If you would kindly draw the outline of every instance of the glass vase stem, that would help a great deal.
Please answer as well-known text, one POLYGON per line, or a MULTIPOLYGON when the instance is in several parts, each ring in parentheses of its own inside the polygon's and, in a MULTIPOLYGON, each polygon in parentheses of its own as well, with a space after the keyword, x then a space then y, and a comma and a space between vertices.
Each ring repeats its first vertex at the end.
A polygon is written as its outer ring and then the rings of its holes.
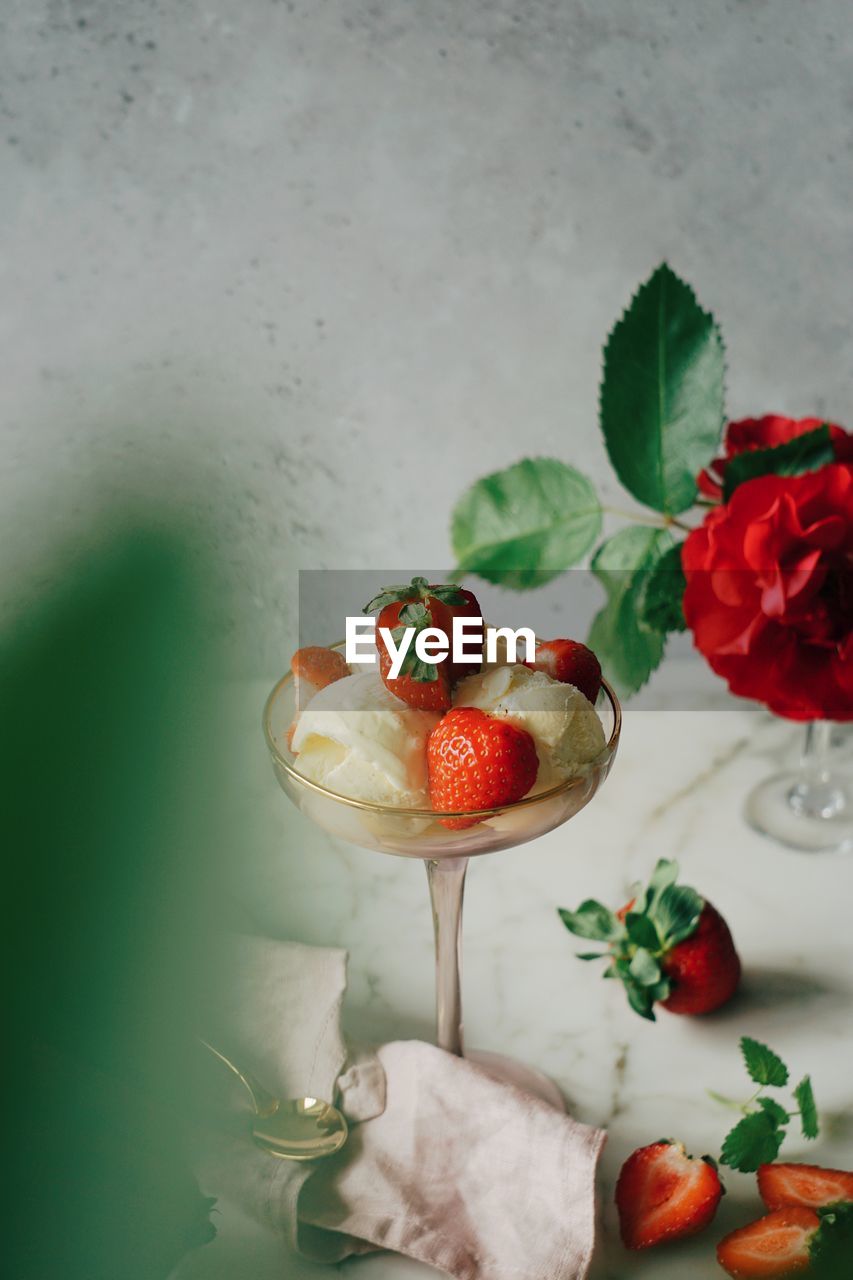
POLYGON ((447 858, 425 862, 431 898, 435 934, 437 1043, 442 1049, 461 1057, 463 1053, 463 1032, 461 998, 461 935, 464 889, 468 858, 447 858))
POLYGON ((844 806, 844 793, 834 782, 830 770, 830 758, 832 725, 828 720, 808 723, 802 757, 800 777, 789 792, 789 804, 799 816, 816 819, 828 819, 834 817, 844 806))

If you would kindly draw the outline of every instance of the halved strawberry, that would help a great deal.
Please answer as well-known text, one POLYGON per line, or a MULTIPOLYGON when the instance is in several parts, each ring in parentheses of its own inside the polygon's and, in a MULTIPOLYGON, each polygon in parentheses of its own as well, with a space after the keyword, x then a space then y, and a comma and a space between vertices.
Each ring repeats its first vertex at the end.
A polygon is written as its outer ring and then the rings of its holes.
POLYGON ((640 1250, 665 1242, 696 1234, 707 1226, 715 1216, 723 1191, 715 1166, 707 1157, 698 1159, 688 1156, 683 1144, 661 1141, 636 1150, 623 1165, 617 1184, 615 1196, 623 1242, 629 1249, 640 1250))
POLYGON ((741 965, 729 928, 718 911, 692 888, 676 884, 678 863, 661 859, 646 890, 639 890, 629 904, 616 913, 594 899, 586 901, 575 911, 560 909, 559 913, 567 930, 580 937, 607 944, 605 952, 581 954, 583 960, 606 958, 610 961, 605 976, 622 980, 632 1008, 643 1017, 654 1021, 654 1006, 658 1003, 674 1014, 703 1015, 720 1007, 734 995, 741 977, 741 965))
POLYGON ((451 707, 451 692, 454 685, 463 676, 479 670, 480 661, 456 664, 451 660, 453 617, 480 617, 480 608, 474 594, 454 584, 430 584, 425 578, 415 577, 410 584, 386 587, 364 607, 365 614, 380 610, 377 622, 377 644, 382 678, 389 690, 408 704, 419 709, 443 711, 451 707), (415 644, 418 633, 434 627, 448 638, 448 654, 435 663, 422 662, 416 655, 415 644), (382 627, 391 632, 395 643, 400 644, 405 627, 412 627, 415 633, 398 675, 391 678, 392 656, 381 635, 382 627))
POLYGON ((810 1250, 821 1224, 817 1213, 810 1209, 799 1207, 788 1207, 776 1211, 726 1236, 717 1247, 717 1258, 721 1266, 730 1276, 738 1278, 767 1277, 790 1277, 810 1270, 810 1250))
POLYGON ((760 1165, 757 1175, 759 1193, 766 1206, 771 1210, 794 1206, 817 1209, 842 1202, 853 1202, 853 1172, 831 1169, 800 1163, 777 1163, 760 1165))
MULTIPOLYGON (((427 757, 430 799, 434 810, 449 812, 496 808, 510 804, 522 798, 534 784, 538 769, 538 759, 533 738, 527 731, 501 719, 491 717, 478 708, 460 707, 447 713, 429 735, 427 743, 427 757)), ((461 829, 477 824, 479 817, 440 820, 448 829, 461 829)))
POLYGON ((600 663, 593 651, 580 642, 565 637, 541 642, 537 645, 535 661, 526 665, 544 672, 560 682, 572 684, 582 692, 590 702, 595 703, 601 686, 602 675, 600 663))

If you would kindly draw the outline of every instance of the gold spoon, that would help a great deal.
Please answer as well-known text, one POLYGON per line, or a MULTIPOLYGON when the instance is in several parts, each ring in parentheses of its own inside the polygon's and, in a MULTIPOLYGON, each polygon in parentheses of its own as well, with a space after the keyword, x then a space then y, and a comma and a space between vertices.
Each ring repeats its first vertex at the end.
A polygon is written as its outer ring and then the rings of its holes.
POLYGON ((200 1042, 240 1080, 250 1095, 255 1113, 252 1132, 255 1143, 269 1154, 277 1158, 298 1161, 314 1160, 335 1154, 347 1141, 348 1127, 344 1115, 330 1103, 309 1096, 283 1100, 278 1099, 267 1090, 247 1071, 239 1067, 203 1038, 200 1042))

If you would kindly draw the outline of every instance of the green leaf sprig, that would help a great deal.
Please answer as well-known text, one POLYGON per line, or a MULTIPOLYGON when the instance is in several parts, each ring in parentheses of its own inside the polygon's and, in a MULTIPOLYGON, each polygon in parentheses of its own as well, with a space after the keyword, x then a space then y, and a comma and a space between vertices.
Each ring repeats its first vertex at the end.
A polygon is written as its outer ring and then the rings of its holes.
POLYGON ((754 1172, 763 1164, 773 1162, 778 1155, 792 1120, 798 1116, 803 1137, 811 1141, 819 1135, 819 1119, 810 1077, 806 1075, 792 1090, 797 1110, 790 1105, 784 1106, 774 1097, 765 1093, 767 1089, 784 1089, 789 1083, 790 1071, 778 1054, 761 1042, 745 1036, 739 1042, 748 1076, 758 1087, 746 1102, 739 1103, 710 1091, 710 1096, 727 1106, 734 1106, 743 1116, 728 1133, 722 1145, 721 1163, 742 1172, 754 1172))

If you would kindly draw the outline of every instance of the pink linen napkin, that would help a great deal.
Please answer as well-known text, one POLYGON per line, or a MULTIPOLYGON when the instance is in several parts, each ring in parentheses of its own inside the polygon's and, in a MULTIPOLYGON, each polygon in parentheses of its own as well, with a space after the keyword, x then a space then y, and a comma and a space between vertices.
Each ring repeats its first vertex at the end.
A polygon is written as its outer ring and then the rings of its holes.
POLYGON ((335 1098, 351 1122, 349 1139, 339 1155, 307 1165, 276 1160, 254 1146, 246 1131, 245 1115, 206 1137, 200 1174, 205 1192, 232 1200, 279 1232, 304 1256, 326 1263, 379 1248, 401 1252, 462 1280, 580 1280, 587 1275, 595 1238, 595 1171, 605 1134, 578 1122, 510 1084, 492 1079, 480 1066, 418 1041, 388 1043, 374 1052, 350 1052, 347 1062, 338 1018, 345 985, 345 955, 339 951, 243 939, 231 1004, 231 1052, 276 1092, 335 1098), (312 1005, 297 1016, 309 990, 312 1005))

